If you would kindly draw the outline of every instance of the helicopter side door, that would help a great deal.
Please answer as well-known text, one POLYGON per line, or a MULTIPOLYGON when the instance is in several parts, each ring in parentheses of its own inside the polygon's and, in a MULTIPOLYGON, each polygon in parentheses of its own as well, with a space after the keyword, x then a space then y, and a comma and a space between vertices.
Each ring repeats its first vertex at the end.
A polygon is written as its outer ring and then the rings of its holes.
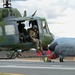
POLYGON ((0 46, 12 46, 12 45, 20 43, 19 42, 19 38, 18 29, 16 24, 18 24, 14 21, 9 21, 4 23, 4 21, 2 22, 5 24, 0 23, 3 25, 0 25, 0 46))

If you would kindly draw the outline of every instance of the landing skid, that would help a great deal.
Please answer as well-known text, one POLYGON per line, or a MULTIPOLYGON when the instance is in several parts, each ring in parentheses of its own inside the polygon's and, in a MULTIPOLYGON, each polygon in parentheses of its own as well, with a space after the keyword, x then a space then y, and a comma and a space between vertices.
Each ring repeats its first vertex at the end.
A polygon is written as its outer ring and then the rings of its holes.
POLYGON ((20 52, 17 50, 13 52, 12 55, 10 55, 9 59, 15 59, 17 56, 18 58, 22 56, 20 52))
POLYGON ((20 58, 18 57, 22 57, 21 52, 17 50, 10 50, 6 51, 0 51, 0 59, 15 59, 16 57, 20 58))

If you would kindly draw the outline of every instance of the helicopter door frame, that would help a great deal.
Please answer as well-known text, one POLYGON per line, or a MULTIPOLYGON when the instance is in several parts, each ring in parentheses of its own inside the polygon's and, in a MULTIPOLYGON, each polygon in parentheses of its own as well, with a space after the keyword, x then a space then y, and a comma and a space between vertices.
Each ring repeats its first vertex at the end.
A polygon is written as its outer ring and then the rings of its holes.
POLYGON ((43 30, 44 40, 45 45, 50 44, 50 42, 54 39, 50 39, 52 38, 52 35, 50 31, 47 23, 45 19, 42 19, 42 23, 43 27, 42 26, 43 30))
POLYGON ((45 19, 43 20, 42 21, 43 29, 43 33, 46 34, 50 34, 50 32, 48 26, 48 25, 45 19))
POLYGON ((3 35, 2 26, 0 26, 0 36, 2 36, 3 35))
POLYGON ((37 21, 38 28, 39 34, 39 38, 41 41, 42 43, 44 40, 44 38, 42 25, 42 20, 40 19, 35 20, 37 21), (40 22, 40 20, 41 20, 41 21, 40 22))

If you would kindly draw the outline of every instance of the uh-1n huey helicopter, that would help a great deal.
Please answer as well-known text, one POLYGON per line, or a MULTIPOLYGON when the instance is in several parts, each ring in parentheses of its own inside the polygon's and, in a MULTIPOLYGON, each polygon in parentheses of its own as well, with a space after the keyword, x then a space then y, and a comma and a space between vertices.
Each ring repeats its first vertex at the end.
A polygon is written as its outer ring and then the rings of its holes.
MULTIPOLYGON (((24 14, 23 18, 21 14, 16 8, 12 8, 11 5, 11 0, 3 0, 3 8, 0 8, 0 50, 3 51, 3 50, 6 51, 14 51, 10 58, 14 58, 13 57, 16 51, 17 53, 19 49, 26 51, 31 49, 32 48, 36 48, 36 46, 35 42, 31 41, 30 39, 28 40, 24 40, 24 37, 19 35, 20 31, 18 30, 22 30, 20 29, 22 28, 17 26, 20 24, 25 27, 27 31, 30 27, 31 27, 36 24, 38 28, 38 40, 39 38, 42 42, 42 46, 44 51, 49 43, 50 44, 54 39, 54 37, 52 33, 50 32, 45 18, 37 17, 34 16, 36 12, 36 10, 33 15, 28 17, 27 15, 26 17, 26 12, 24 12, 24 14)), ((26 35, 25 36, 26 38, 26 35)))

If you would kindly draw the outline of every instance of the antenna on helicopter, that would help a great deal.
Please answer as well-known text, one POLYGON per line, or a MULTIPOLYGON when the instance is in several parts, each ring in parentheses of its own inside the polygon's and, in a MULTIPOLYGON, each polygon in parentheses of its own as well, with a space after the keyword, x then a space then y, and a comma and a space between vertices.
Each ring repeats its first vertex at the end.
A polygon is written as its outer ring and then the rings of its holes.
POLYGON ((11 6, 11 0, 3 0, 3 7, 6 8, 10 8, 11 6))
POLYGON ((35 16, 35 15, 37 11, 37 9, 32 15, 32 17, 35 16))

